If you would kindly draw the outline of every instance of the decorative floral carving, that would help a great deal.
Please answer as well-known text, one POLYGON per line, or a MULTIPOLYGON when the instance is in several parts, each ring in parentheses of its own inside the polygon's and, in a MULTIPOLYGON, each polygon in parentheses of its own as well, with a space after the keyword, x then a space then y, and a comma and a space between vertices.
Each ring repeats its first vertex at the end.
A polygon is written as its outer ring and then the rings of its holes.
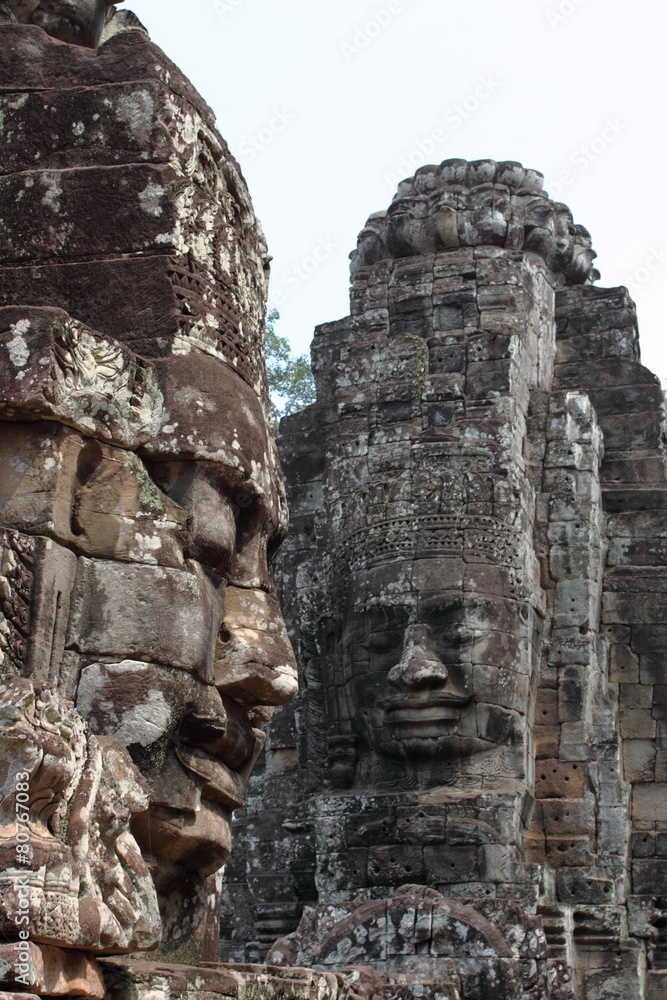
POLYGON ((32 565, 34 550, 34 539, 12 531, 0 531, 0 669, 6 673, 18 673, 25 659, 26 647, 30 616, 30 598, 33 580, 32 565))
POLYGON ((86 949, 98 953, 118 953, 152 948, 159 941, 161 928, 153 882, 129 827, 133 816, 148 807, 145 785, 124 748, 111 738, 96 739, 75 710, 46 691, 39 690, 27 679, 3 676, 0 691, 0 745, 2 761, 0 796, 0 928, 5 935, 16 936, 20 928, 19 885, 29 885, 31 939, 39 943, 86 949), (20 829, 28 833, 25 865, 17 861, 15 775, 27 773, 28 801, 20 809, 20 829))

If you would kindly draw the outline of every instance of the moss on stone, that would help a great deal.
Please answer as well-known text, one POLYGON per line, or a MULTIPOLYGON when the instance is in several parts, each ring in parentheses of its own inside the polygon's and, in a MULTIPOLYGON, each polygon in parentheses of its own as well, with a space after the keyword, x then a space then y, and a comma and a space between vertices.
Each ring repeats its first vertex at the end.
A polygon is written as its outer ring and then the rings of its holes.
POLYGON ((127 459, 135 474, 139 487, 139 501, 144 509, 154 514, 161 514, 164 510, 164 504, 159 490, 150 478, 143 464, 139 458, 132 453, 128 453, 127 459))
POLYGON ((414 334, 407 334, 407 339, 416 343, 417 366, 417 382, 421 385, 427 372, 428 362, 428 346, 422 337, 414 334))

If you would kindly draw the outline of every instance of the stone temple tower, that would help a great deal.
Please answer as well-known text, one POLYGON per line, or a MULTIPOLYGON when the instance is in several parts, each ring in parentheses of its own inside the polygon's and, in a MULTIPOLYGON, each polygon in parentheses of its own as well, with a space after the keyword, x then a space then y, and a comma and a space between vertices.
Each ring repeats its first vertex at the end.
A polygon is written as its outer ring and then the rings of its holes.
POLYGON ((657 378, 640 364, 635 308, 625 288, 599 289, 589 233, 543 191, 542 175, 511 162, 449 160, 402 183, 388 211, 371 215, 352 256, 351 316, 317 329, 312 350, 318 402, 282 423, 280 446, 288 483, 293 530, 280 557, 278 576, 285 614, 300 662, 300 701, 277 711, 249 807, 238 819, 247 834, 227 871, 224 954, 238 961, 269 954, 268 961, 333 970, 363 965, 359 989, 392 991, 416 982, 466 997, 658 1000, 667 990, 667 672, 663 651, 667 628, 667 502, 663 395, 657 378))

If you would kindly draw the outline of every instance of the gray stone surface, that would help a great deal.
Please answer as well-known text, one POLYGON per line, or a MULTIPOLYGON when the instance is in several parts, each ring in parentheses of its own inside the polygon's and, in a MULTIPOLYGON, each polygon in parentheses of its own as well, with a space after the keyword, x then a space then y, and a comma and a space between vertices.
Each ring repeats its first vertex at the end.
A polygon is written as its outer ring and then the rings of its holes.
MULTIPOLYGON (((664 399, 657 379, 640 364, 635 310, 626 290, 597 288, 589 234, 542 191, 540 175, 517 164, 446 162, 402 183, 389 210, 370 217, 352 257, 351 316, 317 329, 312 347, 318 402, 282 423, 279 442, 288 484, 292 529, 278 566, 279 587, 299 662, 302 692, 296 705, 278 710, 263 765, 239 821, 246 847, 228 867, 222 954, 262 956, 279 930, 284 936, 269 952, 339 967, 343 955, 322 945, 321 919, 343 926, 349 909, 371 904, 400 908, 406 883, 437 890, 444 906, 492 904, 507 916, 516 904, 543 928, 551 967, 540 987, 519 976, 507 996, 649 996, 644 964, 657 977, 664 962, 664 885, 663 619, 665 504, 664 399), (628 914, 647 915, 629 930, 628 914)), ((407 911, 391 962, 372 946, 366 956, 375 969, 399 969, 403 953, 426 968, 438 950, 423 944, 407 911)), ((461 942, 452 951, 452 979, 467 998, 487 997, 483 983, 464 982, 473 948, 461 942)), ((352 949, 363 953, 364 929, 352 949)), ((372 934, 387 947, 376 921, 372 934)))

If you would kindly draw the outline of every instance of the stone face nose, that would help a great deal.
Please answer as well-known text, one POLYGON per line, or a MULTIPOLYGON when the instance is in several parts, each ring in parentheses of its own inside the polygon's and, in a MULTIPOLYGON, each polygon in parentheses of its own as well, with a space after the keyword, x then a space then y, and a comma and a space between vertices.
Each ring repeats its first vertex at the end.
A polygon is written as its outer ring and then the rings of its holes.
POLYGON ((284 705, 295 697, 298 685, 296 663, 278 602, 274 594, 255 589, 245 589, 228 586, 226 590, 226 605, 223 631, 217 642, 214 666, 215 683, 220 691, 247 707, 284 705))
POLYGON ((389 681, 398 686, 405 686, 411 688, 418 688, 442 685, 448 680, 449 674, 447 668, 441 661, 433 648, 427 627, 410 626, 406 632, 403 655, 399 663, 390 670, 388 677, 389 681))

